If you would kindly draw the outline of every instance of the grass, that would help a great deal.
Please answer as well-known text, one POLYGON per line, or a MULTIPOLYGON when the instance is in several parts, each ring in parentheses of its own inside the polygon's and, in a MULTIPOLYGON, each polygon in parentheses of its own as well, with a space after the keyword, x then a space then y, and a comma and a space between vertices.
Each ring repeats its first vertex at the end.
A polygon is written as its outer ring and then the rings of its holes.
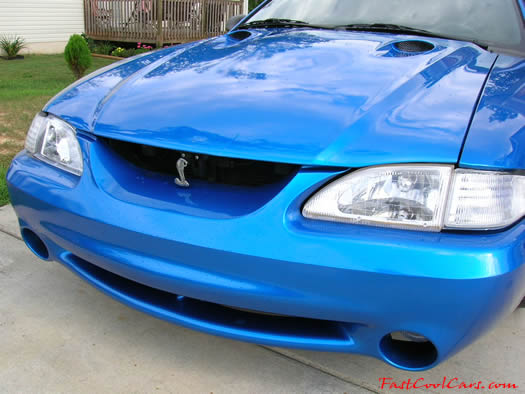
POLYGON ((4 205, 9 202, 9 197, 5 180, 7 171, 7 163, 1 163, 0 161, 0 206, 4 205))
MULTIPOLYGON (((68 68, 62 54, 58 55, 38 55, 26 56, 24 60, 18 60, 8 61, 0 60, 0 206, 7 204, 9 199, 5 182, 6 171, 13 157, 23 148, 26 132, 35 114, 40 111, 47 101, 57 93, 75 81, 73 75, 68 68)), ((88 73, 113 62, 112 60, 97 58, 93 58, 93 64, 88 73)))

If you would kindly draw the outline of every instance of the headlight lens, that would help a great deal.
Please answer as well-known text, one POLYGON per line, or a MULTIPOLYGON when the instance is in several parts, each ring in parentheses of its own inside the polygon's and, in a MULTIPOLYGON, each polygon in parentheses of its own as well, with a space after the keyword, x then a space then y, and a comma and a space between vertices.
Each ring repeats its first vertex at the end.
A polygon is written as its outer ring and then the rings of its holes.
POLYGON ((76 175, 81 175, 83 171, 82 153, 77 139, 75 129, 67 123, 57 117, 40 113, 34 119, 28 132, 25 144, 25 149, 37 158, 76 175))
POLYGON ((376 225, 387 227, 410 228, 439 231, 442 226, 444 205, 446 201, 443 197, 447 191, 453 166, 403 166, 374 167, 356 171, 337 180, 321 190, 308 200, 302 211, 305 217, 323 220, 376 225))
POLYGON ((511 224, 525 215, 525 177, 495 172, 472 171, 459 169, 454 171, 453 166, 435 165, 399 165, 397 166, 373 167, 360 170, 344 176, 331 183, 312 196, 306 203, 303 209, 303 215, 308 218, 330 221, 365 224, 378 226, 429 231, 439 231, 444 228, 459 229, 497 229, 511 224))

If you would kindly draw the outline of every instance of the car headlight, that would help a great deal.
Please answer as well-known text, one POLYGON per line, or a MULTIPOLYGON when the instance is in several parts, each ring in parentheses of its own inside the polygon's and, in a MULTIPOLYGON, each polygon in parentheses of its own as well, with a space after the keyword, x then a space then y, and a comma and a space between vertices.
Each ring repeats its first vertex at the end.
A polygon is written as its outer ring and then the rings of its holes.
POLYGON ((477 230, 498 229, 510 225, 525 215, 525 177, 489 171, 479 171, 459 169, 455 170, 453 166, 439 165, 398 165, 394 166, 371 167, 356 171, 342 177, 329 184, 313 195, 303 207, 303 215, 308 218, 321 220, 430 231, 439 231, 443 228, 477 230))
POLYGON ((29 129, 25 143, 25 149, 35 157, 50 164, 69 172, 80 176, 83 171, 83 163, 81 150, 77 138, 75 129, 70 125, 64 121, 52 115, 47 115, 43 113, 39 113, 35 117, 29 129))
POLYGON ((471 229, 478 230, 503 228, 515 222, 525 215, 525 176, 515 175, 490 171, 480 171, 457 169, 454 175, 445 222, 445 228, 471 229))

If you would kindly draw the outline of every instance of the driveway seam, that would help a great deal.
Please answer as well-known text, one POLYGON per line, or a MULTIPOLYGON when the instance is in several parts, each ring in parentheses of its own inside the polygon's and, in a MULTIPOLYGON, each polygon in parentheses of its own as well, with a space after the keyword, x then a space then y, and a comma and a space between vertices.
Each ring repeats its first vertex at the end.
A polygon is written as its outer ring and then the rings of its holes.
POLYGON ((372 393, 380 394, 380 392, 373 389, 369 387, 365 386, 360 383, 350 380, 345 376, 337 372, 323 366, 319 364, 303 358, 301 357, 297 357, 284 351, 275 349, 267 346, 262 345, 258 345, 260 347, 287 359, 294 361, 300 364, 316 370, 320 372, 335 378, 344 382, 358 387, 368 391, 372 393))
POLYGON ((7 235, 17 239, 17 240, 22 241, 23 241, 20 235, 15 234, 5 229, 1 228, 0 227, 0 232, 7 235))
MULTIPOLYGON (((293 361, 302 365, 318 371, 332 377, 344 382, 358 387, 368 391, 372 393, 380 394, 379 391, 376 391, 359 383, 350 380, 341 374, 324 367, 323 366, 304 359, 295 357, 282 351, 279 351, 269 347, 260 345, 258 346, 279 356, 293 361)), ((16 239, 20 241, 23 241, 19 235, 14 234, 6 229, 0 228, 0 232, 16 239)))

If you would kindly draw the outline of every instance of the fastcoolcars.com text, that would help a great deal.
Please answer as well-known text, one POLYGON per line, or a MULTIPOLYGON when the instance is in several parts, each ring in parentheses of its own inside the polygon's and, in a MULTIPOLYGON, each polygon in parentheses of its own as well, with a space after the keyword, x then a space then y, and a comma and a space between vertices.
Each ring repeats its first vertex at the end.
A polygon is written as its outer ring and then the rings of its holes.
POLYGON ((498 390, 504 389, 511 390, 515 390, 519 388, 518 384, 488 381, 466 382, 456 377, 451 378, 443 377, 443 380, 439 383, 429 383, 425 382, 425 378, 411 379, 401 381, 396 381, 392 378, 382 377, 379 380, 379 385, 380 389, 397 389, 401 390, 424 389, 438 389, 447 390, 472 389, 483 390, 481 389, 498 390))

